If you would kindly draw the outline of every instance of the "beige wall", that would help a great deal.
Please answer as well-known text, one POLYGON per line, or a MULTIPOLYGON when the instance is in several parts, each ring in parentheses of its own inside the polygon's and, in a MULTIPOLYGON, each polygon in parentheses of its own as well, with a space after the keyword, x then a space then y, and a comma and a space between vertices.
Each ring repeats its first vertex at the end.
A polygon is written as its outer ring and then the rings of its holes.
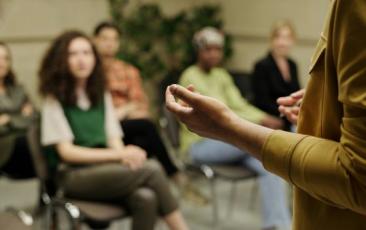
POLYGON ((40 61, 50 41, 62 31, 69 29, 80 29, 89 33, 96 23, 109 17, 109 6, 107 0, 0 0, 0 39, 8 43, 12 52, 14 69, 18 76, 20 82, 24 84, 33 99, 38 105, 39 99, 37 92, 37 73, 40 61))
POLYGON ((299 74, 301 82, 305 85, 310 57, 318 39, 322 28, 323 20, 327 11, 328 1, 310 0, 305 1, 299 0, 226 0, 223 6, 223 16, 227 30, 234 35, 234 42, 235 54, 232 60, 228 63, 231 68, 246 70, 251 70, 255 61, 264 55, 268 52, 268 34, 274 21, 285 18, 292 21, 296 29, 298 36, 298 42, 291 55, 297 62, 299 66, 299 74))
MULTIPOLYGON (((268 33, 273 21, 283 18, 287 18, 293 21, 297 30, 299 40, 292 53, 293 58, 298 62, 302 84, 306 82, 308 63, 322 26, 322 22, 326 12, 328 1, 310 0, 305 1, 300 0, 169 0, 130 0, 131 7, 139 3, 152 2, 160 4, 163 10, 167 15, 176 13, 180 10, 207 3, 220 4, 223 10, 223 17, 227 31, 234 35, 234 55, 227 65, 231 69, 251 71, 254 61, 266 54, 268 46, 268 33)), ((50 40, 63 30, 73 28, 79 29, 90 32, 95 24, 99 21, 109 17, 108 0, 0 0, 0 40, 4 40, 9 43, 14 57, 14 67, 20 80, 34 99, 39 102, 36 91, 37 81, 37 71, 40 60, 50 40)))
POLYGON ((182 9, 188 9, 193 6, 209 3, 221 5, 223 12, 222 16, 224 20, 226 30, 234 35, 234 56, 227 64, 227 68, 238 70, 251 71, 256 60, 266 54, 268 50, 268 35, 272 24, 275 20, 287 18, 291 20, 295 25, 298 35, 298 42, 291 55, 298 62, 300 79, 303 85, 305 85, 309 60, 320 33, 329 1, 325 0, 247 0, 150 0, 140 0, 138 1, 131 1, 131 5, 144 2, 152 2, 159 3, 166 14, 173 14, 182 9))

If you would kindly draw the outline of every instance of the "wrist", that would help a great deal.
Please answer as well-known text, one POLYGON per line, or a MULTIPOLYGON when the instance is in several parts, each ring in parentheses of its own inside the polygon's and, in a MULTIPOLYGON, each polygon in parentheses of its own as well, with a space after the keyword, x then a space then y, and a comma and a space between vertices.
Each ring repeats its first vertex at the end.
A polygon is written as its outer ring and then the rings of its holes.
POLYGON ((232 143, 239 148, 243 149, 249 153, 257 159, 261 159, 261 151, 265 141, 268 137, 274 130, 251 122, 243 119, 235 125, 232 134, 233 138, 232 143))
POLYGON ((110 155, 109 157, 110 161, 117 162, 121 161, 123 157, 122 151, 120 150, 115 149, 111 149, 110 155))
POLYGON ((241 124, 241 120, 236 114, 231 111, 226 111, 224 115, 222 120, 225 121, 222 134, 221 133, 222 138, 225 142, 229 142, 232 143, 233 139, 237 134, 238 130, 238 128, 241 124))

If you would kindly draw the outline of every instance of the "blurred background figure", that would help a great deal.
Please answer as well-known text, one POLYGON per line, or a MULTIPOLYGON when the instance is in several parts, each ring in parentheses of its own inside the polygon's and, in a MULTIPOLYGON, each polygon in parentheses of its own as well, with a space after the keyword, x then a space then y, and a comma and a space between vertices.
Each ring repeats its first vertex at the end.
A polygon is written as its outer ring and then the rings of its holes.
POLYGON ((81 32, 71 31, 62 34, 55 39, 46 53, 42 62, 40 70, 40 92, 45 99, 42 108, 41 136, 42 142, 49 160, 55 164, 62 163, 65 170, 61 171, 57 181, 68 197, 93 201, 112 202, 118 205, 122 205, 128 209, 133 219, 132 229, 137 230, 143 229, 150 230, 154 229, 156 218, 161 215, 171 230, 186 230, 187 226, 178 208, 177 202, 170 190, 168 182, 158 163, 151 161, 145 162, 146 154, 144 150, 134 145, 124 145, 122 141, 122 131, 115 115, 110 94, 105 92, 104 83, 104 70, 96 49, 89 38, 81 32), (142 193, 140 189, 145 189, 142 193))
POLYGON ((106 21, 97 25, 94 31, 94 38, 95 44, 103 62, 106 76, 107 87, 112 96, 114 108, 124 133, 123 140, 125 144, 129 144, 136 145, 144 149, 147 153, 149 157, 156 157, 163 167, 168 176, 182 189, 184 197, 198 204, 205 204, 209 201, 203 195, 188 182, 188 177, 182 173, 170 156, 161 138, 155 125, 150 117, 149 110, 149 102, 143 88, 141 77, 138 69, 132 65, 117 58, 116 56, 119 50, 120 44, 120 40, 123 35, 120 30, 114 23, 106 21))
MULTIPOLYGON (((280 117, 280 114, 276 100, 280 97, 286 96, 300 89, 298 78, 297 64, 289 57, 289 55, 296 38, 295 30, 289 21, 282 20, 284 21, 279 21, 274 24, 270 36, 270 50, 266 57, 263 58, 256 62, 252 79, 254 99, 254 103, 257 107, 271 115, 278 117, 280 117)), ((288 131, 291 129, 291 123, 284 117, 282 121, 281 129, 288 131)))
POLYGON ((32 123, 36 121, 37 115, 32 104, 22 86, 17 83, 16 77, 12 69, 11 56, 8 46, 4 43, 0 41, 0 145, 1 149, 0 160, 0 172, 4 173, 11 177, 18 178, 30 178, 36 176, 31 158, 30 148, 27 138, 27 129, 32 123))
MULTIPOLYGON (((241 96, 230 75, 224 68, 220 67, 223 55, 224 37, 220 31, 212 27, 205 27, 199 31, 194 35, 193 42, 196 48, 197 56, 197 63, 187 68, 183 73, 180 80, 181 85, 187 87, 192 84, 196 91, 201 94, 213 97, 225 103, 231 109, 240 116, 256 123, 277 129, 281 127, 283 121, 265 113, 250 104, 241 96)), ((182 152, 189 152, 189 156, 195 163, 216 164, 240 164, 253 170, 259 174, 259 182, 262 207, 262 229, 269 229, 281 228, 289 229, 291 225, 291 220, 287 204, 284 180, 266 171, 260 162, 246 153, 233 146, 220 141, 201 137, 191 132, 184 126, 181 130, 181 134, 182 152)))

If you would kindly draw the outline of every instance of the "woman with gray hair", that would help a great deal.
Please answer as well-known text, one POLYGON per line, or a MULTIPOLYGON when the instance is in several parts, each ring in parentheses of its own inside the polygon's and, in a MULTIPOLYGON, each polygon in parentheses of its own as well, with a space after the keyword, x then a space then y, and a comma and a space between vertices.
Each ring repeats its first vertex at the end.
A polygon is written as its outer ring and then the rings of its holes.
MULTIPOLYGON (((251 105, 241 96, 230 75, 224 68, 220 67, 223 55, 224 37, 220 31, 212 27, 206 27, 196 33, 193 39, 193 42, 197 50, 197 63, 191 66, 184 71, 180 79, 180 85, 187 87, 193 84, 197 91, 201 94, 215 98, 226 104, 238 115, 255 123, 274 128, 279 128, 282 123, 279 119, 271 116, 251 105)), ((258 173, 259 177, 260 193, 262 204, 262 209, 263 229, 290 229, 291 221, 288 208, 284 183, 280 178, 266 171, 260 162, 245 152, 229 144, 209 138, 204 138, 196 135, 191 132, 184 126, 181 130, 181 148, 182 152, 189 152, 188 156, 195 162, 209 164, 238 164, 244 167, 248 167, 258 173)))

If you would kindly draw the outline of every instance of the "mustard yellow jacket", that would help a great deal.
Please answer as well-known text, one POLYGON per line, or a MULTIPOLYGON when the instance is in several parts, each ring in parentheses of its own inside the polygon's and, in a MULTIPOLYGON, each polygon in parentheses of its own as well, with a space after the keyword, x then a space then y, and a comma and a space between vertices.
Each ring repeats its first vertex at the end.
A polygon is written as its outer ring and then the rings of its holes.
POLYGON ((262 152, 264 166, 270 171, 274 172, 293 184, 295 188, 294 197, 294 230, 352 230, 366 229, 366 0, 334 0, 315 53, 311 61, 310 78, 301 107, 298 130, 298 134, 291 134, 276 130, 267 140, 262 152))

